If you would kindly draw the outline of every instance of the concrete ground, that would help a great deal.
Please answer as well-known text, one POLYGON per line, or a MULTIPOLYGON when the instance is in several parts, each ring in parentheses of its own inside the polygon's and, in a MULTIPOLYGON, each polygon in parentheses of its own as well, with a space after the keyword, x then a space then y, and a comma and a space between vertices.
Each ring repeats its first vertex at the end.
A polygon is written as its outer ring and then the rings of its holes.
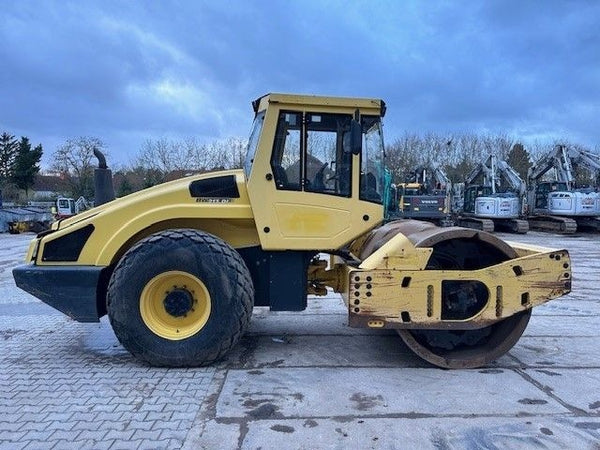
POLYGON ((600 449, 600 277, 600 237, 596 234, 561 236, 531 232, 524 236, 500 235, 505 239, 569 249, 573 260, 573 293, 536 309, 524 336, 508 354, 483 369, 447 371, 433 368, 412 355, 394 332, 348 329, 344 305, 337 295, 312 299, 303 313, 274 313, 256 307, 249 332, 227 358, 213 367, 197 369, 156 369, 138 363, 119 344, 105 319, 97 324, 77 324, 15 287, 10 271, 22 258, 31 235, 0 235, 0 449, 141 448, 231 449, 428 448, 446 449, 513 448, 559 448, 600 449))

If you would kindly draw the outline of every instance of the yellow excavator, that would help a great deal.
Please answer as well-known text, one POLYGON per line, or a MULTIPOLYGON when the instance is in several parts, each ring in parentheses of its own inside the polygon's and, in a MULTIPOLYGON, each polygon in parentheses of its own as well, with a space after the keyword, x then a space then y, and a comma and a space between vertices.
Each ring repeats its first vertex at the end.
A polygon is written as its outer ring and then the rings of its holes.
POLYGON ((347 305, 349 326, 396 329, 406 344, 422 358, 442 368, 480 367, 502 355, 516 343, 528 323, 533 307, 571 291, 571 265, 568 252, 507 243, 484 231, 454 227, 444 228, 416 220, 384 221, 386 189, 382 121, 386 108, 383 100, 279 94, 268 94, 252 102, 255 115, 243 169, 197 175, 166 183, 114 200, 57 223, 31 241, 25 264, 13 269, 17 285, 76 320, 90 323, 107 314, 119 342, 135 356, 156 366, 200 366, 218 361, 236 344, 248 326, 253 306, 264 306, 276 311, 300 311, 306 308, 309 295, 322 296, 330 290, 341 293, 347 305))

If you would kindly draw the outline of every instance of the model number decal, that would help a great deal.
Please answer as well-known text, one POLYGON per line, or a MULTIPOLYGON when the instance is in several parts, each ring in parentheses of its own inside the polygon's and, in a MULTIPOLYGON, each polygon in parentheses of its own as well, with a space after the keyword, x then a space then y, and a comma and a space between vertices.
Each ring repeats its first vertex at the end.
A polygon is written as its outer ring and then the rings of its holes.
POLYGON ((203 198, 196 198, 196 202, 205 203, 214 203, 218 204, 227 203, 231 203, 233 199, 229 198, 209 198, 205 197, 203 198))

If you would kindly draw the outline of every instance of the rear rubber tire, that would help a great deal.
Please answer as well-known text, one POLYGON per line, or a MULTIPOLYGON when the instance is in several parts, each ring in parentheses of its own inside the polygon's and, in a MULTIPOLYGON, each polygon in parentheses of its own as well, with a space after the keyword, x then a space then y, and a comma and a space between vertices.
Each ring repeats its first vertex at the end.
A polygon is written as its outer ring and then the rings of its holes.
MULTIPOLYGON (((136 357, 154 366, 185 367, 209 365, 223 357, 238 341, 248 327, 253 306, 254 290, 249 272, 239 253, 219 238, 201 231, 189 229, 175 229, 155 233, 142 240, 128 250, 116 266, 109 283, 107 298, 108 315, 113 329, 120 343, 136 357), (178 320, 184 320, 179 310, 173 309, 176 315, 169 315, 165 301, 153 286, 172 276, 176 280, 191 280, 205 291, 204 298, 199 302, 205 305, 205 313, 198 316, 198 322, 188 327, 188 331, 182 339, 175 334, 179 332, 178 320), (153 303, 154 313, 148 314, 149 297, 153 303)), ((176 295, 182 298, 181 292, 188 288, 181 284, 176 295)))

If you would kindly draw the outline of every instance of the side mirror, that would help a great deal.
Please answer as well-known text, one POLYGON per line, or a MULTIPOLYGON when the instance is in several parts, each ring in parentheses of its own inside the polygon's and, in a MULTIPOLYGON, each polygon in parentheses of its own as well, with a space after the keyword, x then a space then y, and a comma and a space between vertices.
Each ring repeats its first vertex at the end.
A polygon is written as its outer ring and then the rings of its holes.
POLYGON ((345 153, 351 153, 356 155, 361 153, 362 147, 362 127, 360 123, 356 120, 352 119, 350 127, 350 131, 345 133, 343 145, 345 153))

